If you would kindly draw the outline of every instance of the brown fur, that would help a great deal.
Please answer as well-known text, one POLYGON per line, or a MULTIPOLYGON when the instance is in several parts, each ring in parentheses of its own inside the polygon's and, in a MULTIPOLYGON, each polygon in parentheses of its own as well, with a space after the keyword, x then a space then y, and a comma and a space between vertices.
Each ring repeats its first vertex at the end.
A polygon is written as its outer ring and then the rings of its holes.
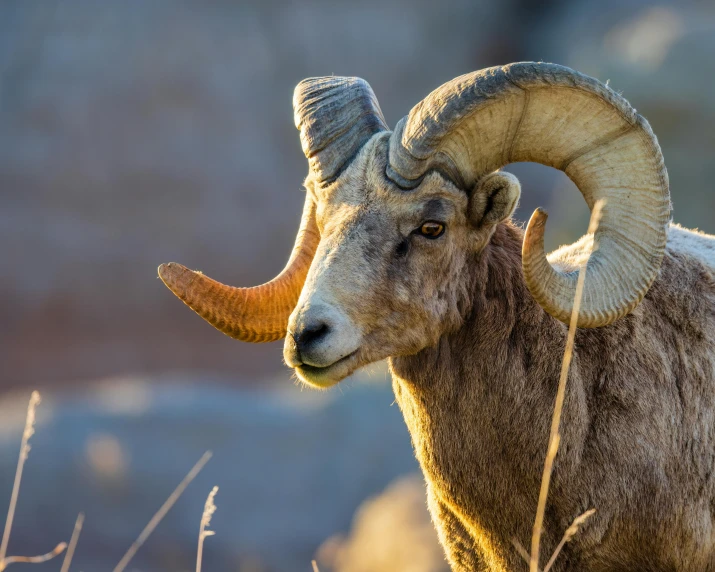
MULTIPOLYGON (((464 571, 524 569, 525 565, 511 544, 512 537, 529 544, 567 329, 534 302, 523 280, 521 265, 522 232, 508 221, 513 204, 487 222, 470 218, 467 196, 437 174, 430 175, 417 190, 404 193, 384 179, 384 148, 378 135, 334 185, 324 188, 308 184, 316 204, 322 240, 289 328, 294 328, 316 303, 336 308, 349 331, 332 331, 360 349, 337 369, 323 368, 319 374, 295 369, 304 381, 325 387, 365 364, 389 356, 395 393, 427 482, 429 505, 452 568, 464 571), (424 206, 437 197, 444 203, 447 230, 443 238, 431 242, 408 233, 419 226, 424 206), (395 256, 396 248, 406 235, 411 242, 407 257, 395 256)), ((715 495, 715 288, 711 266, 684 248, 668 249, 658 277, 643 301, 632 313, 605 328, 579 331, 568 383, 559 449, 547 506, 541 554, 549 555, 572 520, 589 508, 599 511, 566 547, 553 570, 676 570, 715 571, 713 524, 715 495)), ((580 259, 588 240, 560 253, 563 260, 580 259)))
MULTIPOLYGON (((556 570, 714 570, 712 524, 715 506, 715 354, 715 288, 710 271, 696 259, 668 252, 658 278, 639 308, 607 328, 579 331, 567 391, 561 443, 547 508, 543 552, 548 555, 572 520, 590 507, 599 510, 560 557, 556 570)), ((509 570, 524 567, 510 542, 513 536, 528 546, 567 328, 546 314, 532 299, 521 277, 521 230, 501 224, 488 247, 470 263, 473 306, 459 331, 441 338, 439 344, 414 356, 392 359, 394 388, 429 486, 430 503, 452 566, 458 570, 509 570)))

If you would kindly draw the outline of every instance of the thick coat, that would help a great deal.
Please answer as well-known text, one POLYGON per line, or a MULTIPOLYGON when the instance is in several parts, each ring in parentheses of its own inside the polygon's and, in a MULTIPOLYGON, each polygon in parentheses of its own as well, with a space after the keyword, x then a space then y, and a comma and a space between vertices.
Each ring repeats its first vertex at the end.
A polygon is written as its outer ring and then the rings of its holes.
MULTIPOLYGON (((672 225, 663 265, 647 296, 635 311, 605 328, 578 331, 567 390, 560 447, 547 506, 542 553, 549 555, 574 517, 593 507, 598 511, 558 558, 555 570, 715 570, 715 473, 715 241, 672 225)), ((395 392, 428 484, 429 506, 454 570, 519 570, 525 566, 511 544, 514 537, 528 547, 538 496, 540 479, 567 328, 534 303, 523 281, 521 266, 522 232, 509 224, 500 225, 488 246, 469 263, 472 304, 460 329, 414 356, 391 359, 395 392)), ((578 243, 562 256, 579 250, 578 243)))

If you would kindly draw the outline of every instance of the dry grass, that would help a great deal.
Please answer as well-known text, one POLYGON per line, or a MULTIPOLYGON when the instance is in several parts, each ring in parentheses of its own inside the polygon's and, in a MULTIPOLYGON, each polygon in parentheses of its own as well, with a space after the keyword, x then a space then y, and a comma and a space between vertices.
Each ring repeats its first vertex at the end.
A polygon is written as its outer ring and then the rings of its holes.
POLYGON ((67 543, 61 542, 51 551, 43 555, 30 557, 19 556, 5 557, 0 565, 0 570, 4 570, 9 565, 15 563, 43 563, 59 555, 65 550, 67 543))
POLYGON ((61 572, 68 572, 69 570, 74 553, 84 521, 84 514, 79 512, 75 525, 71 539, 62 565, 61 572))
MULTIPOLYGON (((4 571, 8 565, 16 563, 43 563, 59 555, 67 548, 60 572, 68 572, 84 521, 84 514, 80 513, 77 518, 69 545, 62 541, 50 552, 37 556, 6 556, 8 544, 18 500, 24 465, 28 458, 30 449, 29 441, 35 431, 36 410, 41 401, 38 391, 33 391, 29 402, 24 430, 22 436, 20 451, 5 527, 0 548, 0 572, 4 571)), ((213 455, 208 450, 192 468, 149 522, 113 571, 122 572, 132 558, 182 494, 188 485, 198 474, 213 455)), ((214 499, 219 487, 214 487, 208 496, 201 521, 197 562, 197 572, 201 570, 201 557, 204 538, 216 533, 207 529, 210 524, 211 518, 216 509, 214 499)))
POLYGON ((22 436, 19 457, 13 487, 0 549, 0 562, 5 560, 11 530, 14 518, 24 466, 29 454, 30 448, 29 441, 34 432, 36 409, 41 400, 39 393, 35 390, 31 395, 28 406, 25 426, 22 436))
POLYGON ((215 535, 215 531, 208 530, 213 515, 217 508, 214 501, 216 495, 218 491, 218 486, 214 486, 212 490, 209 494, 205 503, 204 509, 201 520, 198 542, 197 557, 196 572, 201 572, 203 549, 204 539, 209 536, 215 535))
MULTIPOLYGON (((529 572, 539 572, 540 541, 543 529, 543 521, 553 467, 554 460, 558 451, 560 440, 559 430, 565 394, 568 373, 572 358, 575 336, 589 257, 587 257, 580 267, 567 339, 561 369, 555 404, 552 419, 549 441, 544 467, 536 515, 533 527, 531 542, 531 551, 529 555, 515 539, 514 544, 522 556, 528 555, 529 572)), ((580 526, 594 513, 596 509, 591 509, 575 519, 564 535, 544 569, 545 572, 553 566, 559 553, 563 547, 577 532, 580 526)), ((591 254, 596 251, 598 247, 595 236, 600 220, 602 211, 605 201, 599 200, 595 204, 592 210, 588 233, 595 235, 591 254)))
POLYGON ((567 530, 562 538, 544 569, 544 572, 548 572, 554 564, 561 550, 565 544, 572 539, 578 531, 581 525, 585 523, 596 511, 596 509, 590 509, 575 519, 567 530))
POLYGON ((210 459, 213 454, 208 450, 199 460, 184 478, 155 514, 114 569, 114 572, 122 572, 139 549, 144 543, 178 499, 190 483, 199 473, 210 459))
POLYGON ((29 441, 34 432, 35 416, 37 407, 41 401, 40 395, 37 391, 33 391, 29 401, 25 425, 23 432, 18 462, 13 487, 0 549, 0 572, 12 563, 42 563, 61 554, 68 545, 62 541, 53 550, 43 555, 30 557, 20 556, 6 557, 7 549, 17 504, 24 466, 29 454, 30 448, 29 441))
MULTIPOLYGON (((576 517, 564 534, 543 571, 537 567, 538 572, 547 572, 553 567, 560 552, 563 547, 578 531, 581 525, 585 523, 596 511, 596 509, 590 509, 577 517, 576 517)), ((520 556, 523 558, 528 566, 531 562, 531 556, 516 538, 512 538, 512 543, 520 556)))

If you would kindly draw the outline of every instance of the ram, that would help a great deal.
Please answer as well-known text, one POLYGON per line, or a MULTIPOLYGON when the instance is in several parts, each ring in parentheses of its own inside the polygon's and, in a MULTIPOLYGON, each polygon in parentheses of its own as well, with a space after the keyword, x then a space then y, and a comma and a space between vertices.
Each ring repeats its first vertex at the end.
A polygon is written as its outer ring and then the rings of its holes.
POLYGON ((659 145, 647 121, 609 87, 567 68, 546 63, 517 63, 464 75, 436 89, 389 132, 371 87, 362 79, 333 77, 307 79, 297 86, 294 97, 295 120, 309 164, 304 212, 295 247, 285 270, 271 282, 254 288, 232 288, 172 262, 159 267, 160 277, 176 295, 219 330, 239 340, 261 342, 285 338, 284 360, 307 385, 329 387, 364 365, 388 357, 396 395, 427 483, 428 504, 449 561, 455 570, 514 570, 524 567, 510 540, 530 538, 560 367, 576 287, 578 266, 590 255, 566 399, 561 441, 546 512, 542 553, 550 553, 573 518, 594 506, 598 512, 557 561, 556 570, 715 570, 715 238, 672 225, 668 179, 659 145), (560 169, 576 184, 590 209, 601 198, 606 202, 597 232, 546 256, 543 244, 546 213, 537 209, 524 231, 509 220, 521 194, 516 178, 497 169, 516 161, 533 161, 560 169))

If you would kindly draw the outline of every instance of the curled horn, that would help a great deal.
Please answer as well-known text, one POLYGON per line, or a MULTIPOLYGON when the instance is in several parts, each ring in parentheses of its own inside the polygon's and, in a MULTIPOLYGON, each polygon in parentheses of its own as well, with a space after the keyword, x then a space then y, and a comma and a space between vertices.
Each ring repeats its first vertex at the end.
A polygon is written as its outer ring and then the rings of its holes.
MULTIPOLYGON (((621 96, 596 80, 559 65, 528 62, 492 68, 461 76, 432 92, 399 122, 390 140, 387 176, 404 189, 414 188, 429 170, 439 170, 465 190, 471 190, 483 176, 512 162, 531 161, 561 169, 574 181, 591 210, 598 199, 606 199, 603 215, 595 237, 600 249, 591 255, 578 323, 579 328, 604 326, 633 310, 646 294, 662 263, 670 214, 668 178, 659 144, 649 125, 621 96)), ((545 213, 537 209, 528 225, 523 245, 523 269, 526 282, 535 300, 549 313, 565 323, 570 319, 577 278, 576 268, 551 267, 543 247, 545 213)))
POLYGON ((365 143, 376 133, 387 130, 386 124, 375 95, 367 82, 360 78, 338 77, 320 77, 306 79, 299 83, 294 92, 295 125, 300 131, 302 148, 309 162, 310 169, 321 185, 328 184, 336 179, 348 165, 365 143))
MULTIPOLYGON (((270 282, 251 288, 238 288, 225 285, 176 263, 162 264, 158 270, 159 276, 169 289, 210 324, 231 337, 248 342, 269 342, 285 337, 289 317, 295 307, 320 240, 320 236, 315 218, 315 204, 307 195, 299 231, 292 254, 284 270, 270 282)), ((296 126, 300 129, 302 146, 309 163, 312 177, 320 184, 328 184, 336 179, 368 139, 377 132, 386 129, 383 117, 371 88, 363 79, 329 77, 304 80, 296 88, 293 100, 296 126)))

